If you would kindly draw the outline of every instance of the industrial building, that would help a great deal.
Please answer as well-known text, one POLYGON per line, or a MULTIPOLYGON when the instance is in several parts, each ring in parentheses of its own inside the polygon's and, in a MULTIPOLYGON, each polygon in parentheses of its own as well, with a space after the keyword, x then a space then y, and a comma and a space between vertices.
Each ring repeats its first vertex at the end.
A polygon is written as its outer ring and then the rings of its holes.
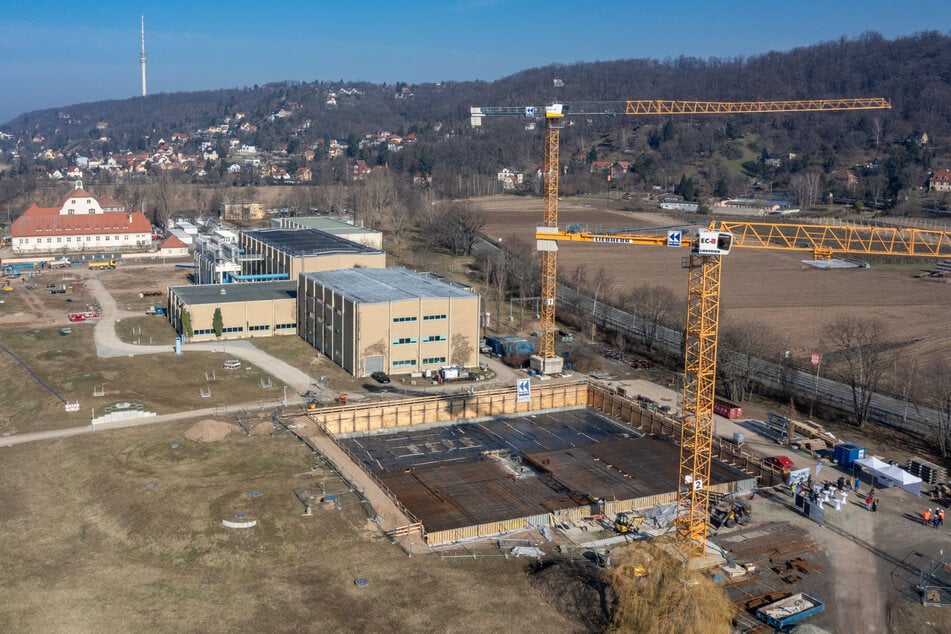
POLYGON ((385 268, 385 252, 315 229, 261 229, 244 231, 239 234, 238 245, 240 250, 242 275, 249 280, 280 279, 296 280, 299 274, 357 267, 370 268, 385 268))
POLYGON ((326 217, 318 217, 295 217, 274 219, 278 227, 283 228, 315 229, 379 250, 383 249, 383 236, 382 232, 369 229, 326 217))
POLYGON ((214 326, 214 315, 217 308, 221 311, 222 323, 220 339, 240 339, 297 333, 296 317, 297 283, 290 281, 271 281, 242 284, 216 284, 175 286, 169 288, 169 319, 177 333, 189 335, 183 331, 182 312, 187 311, 191 324, 190 341, 204 341, 218 339, 214 326))
POLYGON ((363 377, 377 371, 400 373, 419 373, 449 365, 471 367, 478 364, 480 296, 428 276, 403 269, 351 268, 299 275, 298 334, 304 339, 354 376, 363 377))

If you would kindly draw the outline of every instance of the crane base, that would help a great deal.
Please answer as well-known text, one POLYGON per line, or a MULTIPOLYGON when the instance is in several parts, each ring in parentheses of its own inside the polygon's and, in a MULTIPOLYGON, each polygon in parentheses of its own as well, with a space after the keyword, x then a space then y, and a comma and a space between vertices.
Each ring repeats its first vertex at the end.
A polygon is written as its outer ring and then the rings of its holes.
POLYGON ((539 355, 532 355, 530 358, 530 368, 540 374, 546 375, 559 374, 563 372, 564 359, 561 357, 543 357, 539 355))

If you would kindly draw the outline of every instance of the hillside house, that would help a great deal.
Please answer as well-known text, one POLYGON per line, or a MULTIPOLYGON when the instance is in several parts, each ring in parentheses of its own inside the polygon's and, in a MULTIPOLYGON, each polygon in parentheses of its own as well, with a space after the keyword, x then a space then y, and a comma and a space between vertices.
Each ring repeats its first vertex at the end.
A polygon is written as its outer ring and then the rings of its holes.
POLYGON ((929 180, 929 190, 942 192, 945 191, 951 191, 951 170, 941 170, 934 173, 929 180))

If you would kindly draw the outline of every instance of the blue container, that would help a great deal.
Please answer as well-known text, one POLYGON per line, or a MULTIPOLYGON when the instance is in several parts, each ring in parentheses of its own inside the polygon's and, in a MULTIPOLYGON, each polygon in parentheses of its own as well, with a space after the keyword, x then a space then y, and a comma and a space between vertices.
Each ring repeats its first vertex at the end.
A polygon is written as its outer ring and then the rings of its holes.
POLYGON ((866 449, 859 445, 851 443, 842 443, 834 446, 834 461, 842 467, 851 467, 855 460, 864 459, 866 455, 866 449))

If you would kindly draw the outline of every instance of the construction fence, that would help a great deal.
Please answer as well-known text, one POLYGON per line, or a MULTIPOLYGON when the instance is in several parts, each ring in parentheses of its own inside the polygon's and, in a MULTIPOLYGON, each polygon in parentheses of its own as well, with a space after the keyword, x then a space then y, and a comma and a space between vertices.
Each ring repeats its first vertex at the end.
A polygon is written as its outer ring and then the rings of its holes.
POLYGON ((330 436, 344 436, 369 433, 384 433, 427 425, 448 424, 465 420, 474 420, 542 411, 584 407, 588 401, 587 383, 580 382, 546 384, 535 382, 531 385, 530 400, 519 403, 515 387, 430 396, 389 402, 365 403, 325 408, 309 413, 310 418, 330 436))

